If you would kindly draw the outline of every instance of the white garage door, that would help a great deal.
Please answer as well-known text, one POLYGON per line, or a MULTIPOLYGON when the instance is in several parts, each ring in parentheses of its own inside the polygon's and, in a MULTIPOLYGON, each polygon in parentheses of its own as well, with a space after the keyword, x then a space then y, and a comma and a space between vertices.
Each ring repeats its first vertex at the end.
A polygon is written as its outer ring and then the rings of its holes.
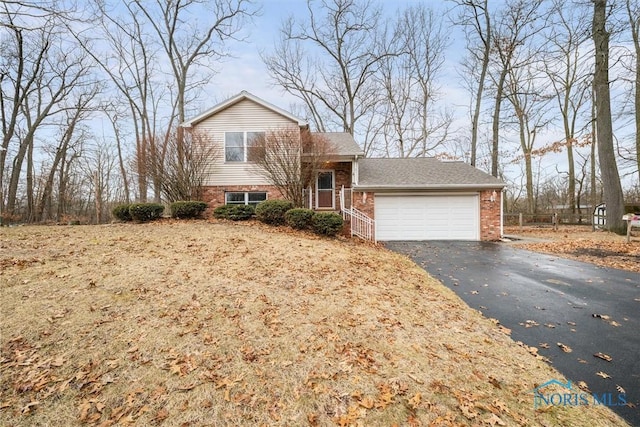
POLYGON ((479 204, 478 195, 415 195, 411 196, 387 195, 375 194, 375 209, 376 231, 377 240, 383 241, 396 240, 479 240, 479 204))

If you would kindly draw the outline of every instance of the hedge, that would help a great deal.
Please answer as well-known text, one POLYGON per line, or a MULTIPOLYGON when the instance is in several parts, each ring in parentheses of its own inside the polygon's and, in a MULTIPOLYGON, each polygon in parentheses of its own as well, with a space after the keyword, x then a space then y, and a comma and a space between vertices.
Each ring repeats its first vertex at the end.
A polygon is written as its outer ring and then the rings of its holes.
POLYGON ((235 221, 247 220, 254 216, 255 210, 252 205, 236 204, 226 205, 220 206, 214 210, 213 214, 215 218, 220 219, 227 219, 235 221))
POLYGON ((299 230, 311 228, 314 211, 310 209, 300 208, 289 209, 285 214, 285 220, 286 224, 295 229, 299 229, 299 230))
POLYGON ((171 216, 173 218, 196 218, 201 216, 207 206, 206 202, 198 201, 178 201, 170 204, 171 216))
POLYGON ((129 208, 129 212, 132 219, 137 221, 144 222, 155 220, 160 218, 164 210, 164 206, 160 204, 154 203, 137 203, 135 204, 131 204, 129 208))
POLYGON ((315 233, 328 236, 334 236, 342 230, 344 223, 342 216, 336 213, 330 212, 320 212, 313 215, 312 223, 312 227, 315 233))
POLYGON ((255 212, 257 219, 264 223, 274 225, 281 225, 285 224, 285 213, 294 207, 293 203, 286 200, 275 199, 273 200, 267 200, 262 202, 257 205, 255 212))
POLYGON ((112 210, 112 215, 117 219, 121 221, 132 221, 132 218, 130 212, 129 213, 130 204, 122 204, 115 206, 112 210))

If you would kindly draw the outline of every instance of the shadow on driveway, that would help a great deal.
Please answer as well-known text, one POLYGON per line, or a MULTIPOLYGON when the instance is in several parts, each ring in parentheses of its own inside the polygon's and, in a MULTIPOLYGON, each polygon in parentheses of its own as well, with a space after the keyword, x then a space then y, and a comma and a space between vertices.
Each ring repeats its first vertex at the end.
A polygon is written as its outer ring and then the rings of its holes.
POLYGON ((480 311, 487 317, 498 319, 502 325, 512 330, 511 338, 539 349, 539 354, 549 359, 554 367, 575 383, 584 380, 591 392, 610 400, 612 409, 634 426, 640 426, 640 273, 606 268, 515 248, 504 243, 429 241, 425 242, 386 242, 385 247, 406 255, 455 292, 470 306, 480 311), (628 405, 617 405, 620 392, 618 386, 624 389, 628 405), (611 362, 595 357, 598 352, 610 356, 611 362), (558 343, 568 346, 571 352, 564 352, 558 343), (597 372, 607 373, 612 378, 602 378, 597 372))

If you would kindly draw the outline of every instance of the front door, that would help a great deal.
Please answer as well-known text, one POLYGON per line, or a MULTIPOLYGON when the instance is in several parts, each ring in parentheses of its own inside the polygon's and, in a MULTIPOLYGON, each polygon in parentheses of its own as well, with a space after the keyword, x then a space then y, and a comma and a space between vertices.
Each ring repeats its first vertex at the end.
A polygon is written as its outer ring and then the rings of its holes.
POLYGON ((335 197, 334 190, 334 171, 320 171, 317 176, 316 191, 316 208, 321 209, 334 209, 335 197))

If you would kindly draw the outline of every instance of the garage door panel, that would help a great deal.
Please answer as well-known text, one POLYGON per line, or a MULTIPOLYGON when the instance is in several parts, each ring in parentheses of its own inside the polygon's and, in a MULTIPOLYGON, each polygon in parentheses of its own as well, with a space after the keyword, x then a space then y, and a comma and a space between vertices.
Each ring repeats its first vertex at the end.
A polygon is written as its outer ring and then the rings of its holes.
POLYGON ((477 195, 445 195, 395 196, 375 194, 375 214, 377 239, 382 241, 387 240, 479 240, 479 204, 477 195))

